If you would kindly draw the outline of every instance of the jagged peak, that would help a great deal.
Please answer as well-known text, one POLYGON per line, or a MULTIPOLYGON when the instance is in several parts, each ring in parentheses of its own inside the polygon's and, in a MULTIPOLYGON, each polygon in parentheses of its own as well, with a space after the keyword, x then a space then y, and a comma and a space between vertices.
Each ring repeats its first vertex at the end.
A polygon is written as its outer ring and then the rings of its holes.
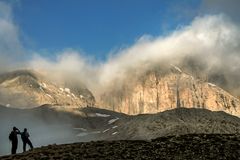
POLYGON ((78 106, 82 106, 91 105, 95 103, 95 99, 91 92, 86 88, 75 86, 72 87, 56 83, 48 78, 49 77, 45 75, 33 70, 15 70, 17 71, 8 72, 0 75, 0 102, 4 104, 9 104, 12 106, 16 106, 24 108, 27 107, 34 107, 38 105, 47 104, 55 104, 64 105, 71 106, 69 105, 78 106))

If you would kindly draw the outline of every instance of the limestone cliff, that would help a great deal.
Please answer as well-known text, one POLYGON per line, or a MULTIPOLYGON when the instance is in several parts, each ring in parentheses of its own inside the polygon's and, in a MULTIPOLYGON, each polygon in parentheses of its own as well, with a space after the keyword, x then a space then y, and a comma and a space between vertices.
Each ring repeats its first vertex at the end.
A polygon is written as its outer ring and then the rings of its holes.
POLYGON ((150 70, 134 78, 137 79, 130 82, 126 81, 120 88, 115 88, 101 95, 100 99, 102 106, 106 105, 112 110, 130 114, 153 113, 159 112, 179 107, 196 108, 205 108, 214 111, 224 111, 231 114, 240 116, 240 103, 239 99, 233 96, 229 93, 214 84, 195 78, 191 75, 182 71, 181 69, 175 66, 170 66, 167 70, 155 69, 150 70))

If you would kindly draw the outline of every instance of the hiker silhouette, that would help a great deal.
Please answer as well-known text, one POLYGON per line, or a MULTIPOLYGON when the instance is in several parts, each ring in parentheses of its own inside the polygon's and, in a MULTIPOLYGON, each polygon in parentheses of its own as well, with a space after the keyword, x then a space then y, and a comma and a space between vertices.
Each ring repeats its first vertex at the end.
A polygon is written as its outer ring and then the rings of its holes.
POLYGON ((26 144, 28 144, 32 150, 33 148, 33 146, 29 138, 30 136, 27 130, 27 127, 26 129, 25 127, 23 132, 21 132, 21 136, 23 144, 23 152, 27 151, 26 150, 26 144))
POLYGON ((9 135, 9 139, 12 143, 11 154, 16 154, 17 149, 18 145, 18 139, 17 134, 21 134, 20 133, 19 129, 15 128, 17 127, 13 127, 13 129, 9 135))

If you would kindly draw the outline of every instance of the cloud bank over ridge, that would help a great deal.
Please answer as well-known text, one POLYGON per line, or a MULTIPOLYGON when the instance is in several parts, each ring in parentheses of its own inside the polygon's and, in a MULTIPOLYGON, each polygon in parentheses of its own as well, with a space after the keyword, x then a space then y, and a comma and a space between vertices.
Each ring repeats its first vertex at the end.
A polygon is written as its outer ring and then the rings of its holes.
MULTIPOLYGON (((205 73, 214 77, 223 77, 225 88, 230 90, 240 96, 239 80, 240 76, 238 73, 240 69, 240 29, 239 25, 224 14, 218 14, 216 15, 208 15, 195 17, 192 22, 188 25, 180 27, 168 35, 155 37, 144 35, 133 45, 119 50, 113 53, 106 61, 102 62, 92 60, 82 54, 78 51, 73 49, 65 49, 61 52, 54 54, 58 56, 54 59, 50 59, 42 56, 36 52, 32 54, 33 56, 19 65, 14 65, 20 63, 15 58, 10 63, 2 65, 6 68, 25 68, 38 70, 46 74, 50 78, 60 82, 67 81, 79 84, 85 84, 94 94, 100 94, 110 87, 120 85, 131 75, 135 75, 140 74, 155 65, 167 65, 174 64, 180 66, 188 65, 186 58, 196 65, 205 73)), ((0 17, 0 33, 1 37, 0 42, 1 61, 7 59, 10 55, 17 58, 16 53, 29 52, 26 48, 24 50, 21 44, 18 32, 18 28, 13 22, 11 14, 11 8, 4 3, 0 3, 1 12, 0 17), (6 25, 9 27, 4 27, 6 25)))
POLYGON ((199 64, 202 69, 208 74, 223 74, 230 86, 235 86, 235 82, 240 79, 240 75, 236 74, 240 69, 239 59, 240 61, 240 28, 233 22, 224 15, 207 15, 202 17, 196 17, 190 25, 181 27, 165 37, 147 38, 143 37, 132 46, 118 51, 105 62, 89 63, 87 59, 81 56, 81 53, 72 50, 70 51, 65 51, 54 61, 45 59, 42 57, 35 57, 30 63, 31 68, 42 70, 49 71, 49 74, 53 72, 59 75, 58 80, 65 77, 69 78, 69 76, 80 80, 85 84, 93 91, 104 90, 108 85, 121 83, 127 76, 131 75, 131 71, 135 73, 137 72, 141 73, 153 66, 159 64, 169 64, 184 65, 186 57, 190 57, 199 64), (73 74, 71 76, 67 74, 73 74))

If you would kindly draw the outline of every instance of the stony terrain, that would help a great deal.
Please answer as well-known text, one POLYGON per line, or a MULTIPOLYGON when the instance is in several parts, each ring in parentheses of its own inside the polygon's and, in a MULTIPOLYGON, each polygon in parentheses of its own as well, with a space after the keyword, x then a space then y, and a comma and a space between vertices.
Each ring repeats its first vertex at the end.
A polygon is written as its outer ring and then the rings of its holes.
POLYGON ((233 159, 235 160, 240 159, 240 135, 216 134, 188 134, 190 135, 175 136, 163 137, 155 139, 151 141, 130 140, 112 141, 99 141, 95 142, 79 143, 59 145, 50 145, 45 147, 37 148, 32 151, 30 151, 20 154, 9 156, 0 157, 1 160, 48 160, 52 160, 56 159, 61 160, 93 159, 138 159, 176 159, 180 160, 191 159, 195 160, 218 159, 224 160, 233 159))
POLYGON ((125 81, 121 87, 113 87, 100 96, 100 101, 102 102, 102 106, 108 106, 110 109, 115 111, 133 115, 135 114, 150 113, 155 113, 179 107, 196 108, 205 108, 214 111, 224 111, 233 115, 240 116, 240 100, 221 88, 214 84, 202 79, 197 78, 175 66, 165 67, 165 71, 161 68, 156 68, 145 72, 139 75, 130 75, 125 81))
POLYGON ((0 75, 0 104, 5 105, 9 107, 10 106, 21 108, 30 108, 39 106, 45 104, 49 104, 75 106, 81 107, 90 106, 94 105, 95 100, 91 92, 85 87, 74 87, 53 83, 45 77, 39 73, 34 71, 28 70, 19 70, 17 71, 11 72, 0 75))
POLYGON ((155 114, 145 114, 134 116, 129 116, 118 120, 114 123, 112 128, 108 125, 105 131, 104 138, 112 139, 113 140, 120 139, 144 140, 148 140, 153 139, 158 137, 175 135, 190 134, 196 133, 218 134, 240 134, 240 118, 230 115, 221 111, 217 112, 213 112, 209 110, 204 109, 190 108, 179 108, 171 110, 162 112, 155 114))
MULTIPOLYGON (((231 115, 223 112, 214 112, 205 109, 189 108, 179 108, 155 114, 146 114, 134 116, 131 116, 115 112, 101 109, 88 107, 86 108, 71 108, 68 106, 57 106, 46 105, 35 108, 29 109, 17 109, 0 106, 0 115, 1 119, 0 124, 1 129, 0 132, 1 141, 0 148, 0 155, 4 155, 9 153, 10 144, 7 137, 13 126, 17 126, 21 130, 26 127, 28 128, 30 133, 32 142, 36 147, 54 143, 59 144, 78 142, 82 142, 102 140, 150 140, 159 137, 197 133, 198 134, 240 134, 240 118, 231 115)), ((22 145, 20 140, 18 152, 22 151, 22 145)))

